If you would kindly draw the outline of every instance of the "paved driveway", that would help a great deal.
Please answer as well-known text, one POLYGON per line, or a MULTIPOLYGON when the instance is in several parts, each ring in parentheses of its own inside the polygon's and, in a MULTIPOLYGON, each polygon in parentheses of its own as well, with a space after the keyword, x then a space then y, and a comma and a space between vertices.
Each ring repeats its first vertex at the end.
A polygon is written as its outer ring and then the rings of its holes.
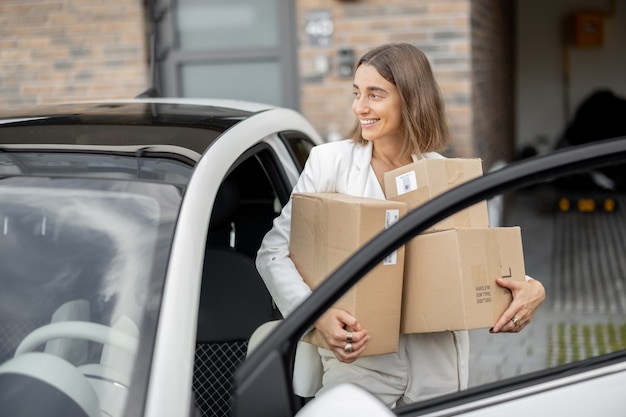
POLYGON ((542 185, 518 193, 509 200, 505 225, 521 225, 527 274, 542 280, 546 288, 547 298, 535 317, 534 322, 519 334, 490 335, 487 330, 470 331, 471 338, 470 387, 620 349, 626 349, 626 207, 626 195, 616 196, 617 208, 612 214, 600 211, 590 213, 572 212, 559 212, 556 208, 560 193, 551 187, 542 185))

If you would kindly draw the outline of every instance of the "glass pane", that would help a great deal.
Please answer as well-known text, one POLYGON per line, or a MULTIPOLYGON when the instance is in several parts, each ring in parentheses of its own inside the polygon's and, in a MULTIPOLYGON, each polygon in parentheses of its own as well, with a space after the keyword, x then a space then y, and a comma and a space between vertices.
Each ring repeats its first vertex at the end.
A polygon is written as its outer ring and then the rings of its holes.
POLYGON ((261 102, 276 105, 282 105, 282 89, 279 63, 275 61, 263 61, 261 62, 243 62, 216 64, 183 65, 181 69, 182 93, 183 97, 206 97, 245 100, 261 102))
POLYGON ((278 45, 280 25, 278 21, 279 14, 277 0, 180 0, 178 4, 176 22, 176 29, 180 50, 198 50, 267 47, 273 47, 278 45))
POLYGON ((179 184, 188 184, 193 167, 172 159, 146 156, 142 157, 89 153, 32 152, 16 152, 0 154, 0 175, 10 175, 27 173, 31 175, 74 176, 108 178, 132 179, 140 178, 179 184))
MULTIPOLYGON (((14 177, 0 180, 0 324, 0 368, 6 377, 9 368, 17 381, 41 380, 52 394, 40 396, 38 407, 49 416, 59 416, 65 396, 54 390, 60 386, 69 392, 84 392, 86 382, 107 395, 108 401, 93 402, 91 411, 101 415, 122 415, 130 391, 138 398, 146 392, 146 383, 170 246, 181 197, 176 187, 162 184, 92 179, 56 179, 29 177, 14 177), (64 385, 57 385, 54 380, 62 374, 64 385)), ((39 385, 14 383, 11 390, 0 390, 0 400, 3 410, 34 410, 30 406, 24 408, 39 385)), ((27 415, 32 413, 17 411, 15 415, 27 415)))
POLYGON ((287 137, 286 139, 289 146, 294 156, 300 170, 303 169, 307 159, 311 150, 315 145, 315 144, 310 138, 306 137, 287 137))
POLYGON ((626 211, 626 194, 618 188, 605 188, 607 182, 618 183, 626 171, 623 164, 553 178, 547 182, 525 187, 490 200, 489 207, 497 216, 490 216, 490 225, 517 226, 522 227, 525 268, 527 274, 542 281, 546 289, 546 299, 528 327, 518 334, 514 333, 491 335, 484 329, 470 331, 470 386, 476 386, 579 361, 626 349, 626 287, 624 278, 626 271, 625 251, 626 211))

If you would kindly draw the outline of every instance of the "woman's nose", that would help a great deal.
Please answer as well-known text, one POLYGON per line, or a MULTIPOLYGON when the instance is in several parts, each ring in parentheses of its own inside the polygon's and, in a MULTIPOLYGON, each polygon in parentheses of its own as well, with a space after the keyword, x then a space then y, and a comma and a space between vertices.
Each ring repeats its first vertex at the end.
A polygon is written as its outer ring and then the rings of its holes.
POLYGON ((368 109, 367 102, 366 98, 361 97, 357 97, 354 99, 353 106, 354 112, 358 114, 366 113, 368 109))

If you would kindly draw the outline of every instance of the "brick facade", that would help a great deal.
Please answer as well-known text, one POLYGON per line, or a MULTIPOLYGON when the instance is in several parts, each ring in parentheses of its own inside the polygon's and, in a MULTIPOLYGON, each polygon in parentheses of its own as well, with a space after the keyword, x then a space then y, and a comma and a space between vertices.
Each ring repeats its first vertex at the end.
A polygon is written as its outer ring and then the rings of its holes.
POLYGON ((418 0, 410 2, 403 0, 356 0, 350 1, 328 0, 297 0, 297 17, 299 40, 299 56, 301 80, 301 109, 325 136, 336 134, 343 136, 355 120, 351 110, 352 93, 352 79, 339 77, 336 67, 339 49, 346 47, 354 48, 355 60, 375 46, 390 42, 409 42, 420 48, 428 57, 443 94, 454 138, 453 153, 462 156, 473 156, 474 149, 470 146, 472 139, 470 99, 471 79, 470 52, 470 0, 418 0), (331 11, 334 25, 332 43, 326 47, 309 45, 304 30, 307 12, 326 9, 331 11), (324 55, 331 57, 331 71, 326 76, 315 76, 315 58, 324 55))
POLYGON ((0 5, 0 109, 61 101, 132 97, 147 89, 148 77, 147 50, 144 2, 140 0, 108 0, 104 2, 88 0, 1 0, 0 5))
POLYGON ((515 130, 514 125, 514 81, 513 0, 494 1, 490 0, 473 0, 471 13, 472 29, 472 98, 471 102, 472 114, 472 136, 474 144, 474 153, 481 156, 487 169, 496 161, 512 161, 515 152, 514 141, 515 130))
POLYGON ((447 155, 462 157, 482 157, 486 170, 497 160, 511 160, 514 146, 513 113, 513 61, 512 57, 513 9, 511 0, 359 0, 297 0, 297 20, 299 39, 299 57, 301 81, 301 110, 316 126, 322 134, 328 137, 343 137, 355 120, 351 110, 351 79, 340 77, 337 70, 338 50, 347 47, 354 48, 355 60, 368 50, 383 43, 394 42, 410 42, 426 53, 442 91, 453 136, 453 144, 447 155), (305 34, 307 14, 316 10, 330 10, 334 25, 334 31, 330 45, 322 47, 311 45, 305 34), (325 56, 330 57, 330 72, 320 76, 316 71, 315 60, 325 56))
MULTIPOLYGON (((446 153, 450 156, 483 157, 486 169, 494 160, 511 160, 513 150, 512 9, 512 0, 295 0, 300 89, 300 110, 325 137, 343 137, 355 120, 351 110, 351 76, 341 77, 336 69, 340 49, 351 48, 356 60, 369 49, 386 42, 409 42, 423 50, 429 58, 442 91, 453 136, 453 147, 446 153), (320 10, 330 13, 334 28, 329 44, 321 46, 312 45, 304 29, 310 14, 320 10)), ((149 81, 145 2, 141 0, 3 0, 0 4, 0 109, 61 101, 133 97, 146 89, 149 81)))

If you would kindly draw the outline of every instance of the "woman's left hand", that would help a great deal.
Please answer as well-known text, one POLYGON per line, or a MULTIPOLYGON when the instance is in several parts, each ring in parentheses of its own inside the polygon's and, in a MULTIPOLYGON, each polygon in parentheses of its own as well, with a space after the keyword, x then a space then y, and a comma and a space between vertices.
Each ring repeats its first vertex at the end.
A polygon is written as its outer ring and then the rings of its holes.
POLYGON ((493 333, 510 332, 515 333, 519 332, 530 323, 539 306, 541 305, 545 298, 545 290, 543 285, 539 281, 532 279, 525 282, 521 282, 498 278, 496 281, 499 286, 512 290, 513 299, 508 309, 502 315, 495 325, 489 331, 493 333))

